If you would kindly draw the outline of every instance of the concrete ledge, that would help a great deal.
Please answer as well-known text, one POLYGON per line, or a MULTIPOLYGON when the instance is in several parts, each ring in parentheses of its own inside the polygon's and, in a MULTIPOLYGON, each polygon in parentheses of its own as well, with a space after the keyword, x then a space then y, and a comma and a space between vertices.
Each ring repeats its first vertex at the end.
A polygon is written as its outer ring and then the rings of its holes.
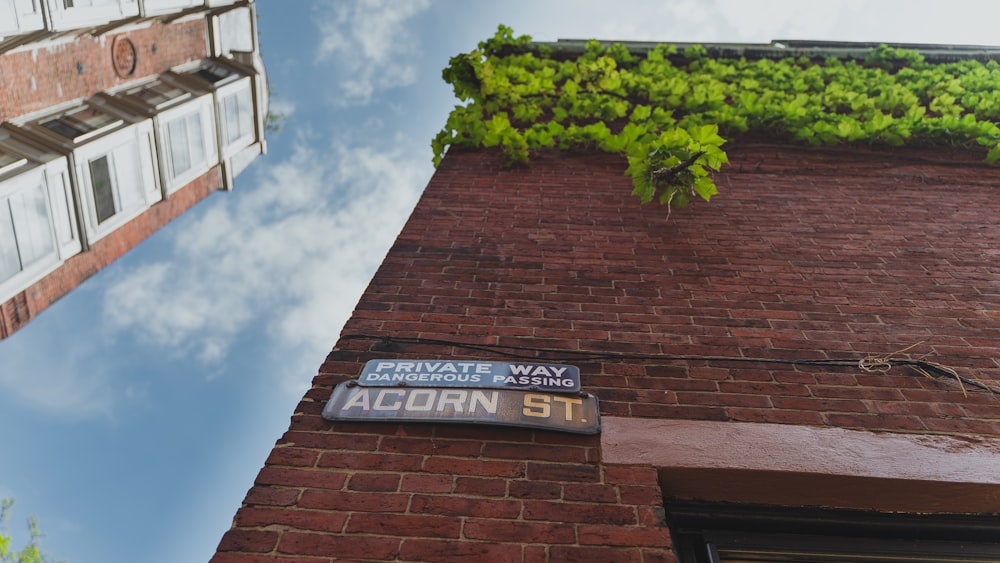
POLYGON ((712 501, 935 513, 1000 513, 1000 440, 973 437, 887 433, 773 424, 602 417, 602 461, 606 463, 650 465, 657 468, 665 496, 712 501))

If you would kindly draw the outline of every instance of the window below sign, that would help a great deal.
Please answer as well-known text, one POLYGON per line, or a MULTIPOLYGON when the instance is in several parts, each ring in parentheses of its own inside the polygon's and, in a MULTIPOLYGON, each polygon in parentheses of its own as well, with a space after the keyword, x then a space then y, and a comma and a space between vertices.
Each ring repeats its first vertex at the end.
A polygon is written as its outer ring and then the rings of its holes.
POLYGON ((805 509, 785 509, 772 507, 720 506, 690 504, 667 507, 679 563, 914 563, 983 563, 1000 561, 1000 525, 991 517, 940 515, 883 514, 864 511, 805 509))

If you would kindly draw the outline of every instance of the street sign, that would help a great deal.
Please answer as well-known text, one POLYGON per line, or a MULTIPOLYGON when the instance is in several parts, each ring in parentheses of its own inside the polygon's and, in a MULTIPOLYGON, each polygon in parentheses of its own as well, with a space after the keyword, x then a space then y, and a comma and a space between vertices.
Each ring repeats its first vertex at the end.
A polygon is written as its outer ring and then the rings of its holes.
POLYGON ((505 389, 394 387, 367 387, 359 385, 357 381, 346 381, 336 386, 322 412, 323 419, 334 421, 438 422, 449 423, 469 423, 537 428, 584 434, 597 434, 600 430, 599 410, 597 398, 588 394, 558 394, 505 389))
POLYGON ((359 385, 370 387, 446 387, 535 390, 562 393, 576 393, 580 391, 580 374, 578 368, 570 365, 523 362, 497 362, 473 361, 394 359, 378 359, 367 362, 358 380, 359 385))

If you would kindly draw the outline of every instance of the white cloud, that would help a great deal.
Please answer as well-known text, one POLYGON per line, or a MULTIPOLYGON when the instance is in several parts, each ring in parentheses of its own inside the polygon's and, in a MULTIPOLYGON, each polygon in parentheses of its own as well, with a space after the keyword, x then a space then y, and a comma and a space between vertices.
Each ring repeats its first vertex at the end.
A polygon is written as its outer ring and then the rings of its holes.
POLYGON ((286 119, 290 118, 295 112, 297 108, 294 102, 288 98, 276 96, 271 96, 268 102, 269 106, 269 111, 286 119))
POLYGON ((110 284, 104 300, 105 315, 113 326, 209 364, 223 360, 240 334, 263 325, 282 348, 304 351, 302 364, 288 367, 288 376, 304 383, 330 347, 413 206, 431 171, 428 163, 410 156, 422 152, 398 147, 380 151, 370 146, 342 146, 314 148, 300 141, 289 159, 267 167, 257 185, 218 199, 175 237, 169 258, 128 271, 110 284))
POLYGON ((367 104, 377 92, 410 85, 416 81, 417 73, 414 65, 418 59, 418 44, 407 28, 409 20, 429 7, 430 0, 411 0, 403 2, 393 2, 386 0, 355 0, 351 2, 326 2, 316 11, 317 23, 322 38, 316 52, 317 62, 332 62, 341 78, 341 97, 339 101, 342 105, 367 104))
POLYGON ((955 0, 945 3, 932 0, 883 1, 847 0, 829 0, 822 2, 804 2, 797 0, 645 0, 611 3, 600 0, 580 0, 574 3, 574 10, 565 10, 561 2, 519 1, 503 21, 513 25, 516 32, 530 34, 540 40, 552 40, 558 37, 582 39, 725 42, 765 43, 777 39, 806 39, 819 40, 993 45, 997 43, 994 23, 1000 10, 997 4, 978 0, 955 0))

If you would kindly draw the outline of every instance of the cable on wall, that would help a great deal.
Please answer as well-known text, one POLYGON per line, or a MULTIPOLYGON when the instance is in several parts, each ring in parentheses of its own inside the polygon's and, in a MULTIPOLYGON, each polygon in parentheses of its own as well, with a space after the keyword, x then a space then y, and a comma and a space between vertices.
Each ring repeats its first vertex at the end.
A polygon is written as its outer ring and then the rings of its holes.
POLYGON ((719 361, 745 363, 823 366, 836 367, 855 367, 867 373, 885 373, 894 366, 905 366, 926 377, 934 379, 954 379, 966 394, 965 384, 1000 396, 1000 389, 960 375, 953 368, 923 359, 893 358, 897 354, 903 353, 919 343, 884 356, 868 355, 862 358, 799 359, 655 354, 640 354, 558 349, 541 347, 474 343, 443 339, 362 334, 347 334, 341 336, 341 340, 367 340, 380 342, 382 351, 399 351, 398 345, 408 344, 419 345, 447 346, 490 353, 509 358, 525 360, 560 361, 606 361, 647 360, 688 362, 695 361, 719 361))

